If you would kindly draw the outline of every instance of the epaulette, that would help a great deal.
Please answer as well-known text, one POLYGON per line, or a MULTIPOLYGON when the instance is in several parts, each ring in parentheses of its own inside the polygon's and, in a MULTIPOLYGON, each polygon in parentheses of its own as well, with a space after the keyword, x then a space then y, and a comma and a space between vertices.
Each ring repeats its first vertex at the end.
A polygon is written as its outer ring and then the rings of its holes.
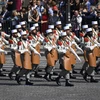
POLYGON ((49 41, 46 37, 44 40, 45 42, 49 42, 49 41))
POLYGON ((86 36, 84 39, 85 42, 88 42, 89 40, 86 36))
POLYGON ((13 40, 10 39, 9 42, 9 44, 13 44, 13 40))
POLYGON ((31 40, 34 38, 32 36, 28 36, 28 39, 31 40))
POLYGON ((20 41, 16 44, 19 46, 23 43, 20 41))
POLYGON ((80 33, 80 37, 84 37, 83 33, 80 33))
POLYGON ((62 44, 63 43, 59 40, 58 39, 57 44, 61 46, 62 44))

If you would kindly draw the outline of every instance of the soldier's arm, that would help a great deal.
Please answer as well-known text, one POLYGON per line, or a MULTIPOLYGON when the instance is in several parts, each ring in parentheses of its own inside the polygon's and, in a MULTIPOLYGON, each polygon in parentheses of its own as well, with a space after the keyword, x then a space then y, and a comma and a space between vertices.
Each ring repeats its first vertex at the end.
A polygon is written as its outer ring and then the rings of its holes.
POLYGON ((82 52, 83 54, 83 50, 78 46, 79 45, 75 42, 72 43, 76 46, 76 48, 82 52))

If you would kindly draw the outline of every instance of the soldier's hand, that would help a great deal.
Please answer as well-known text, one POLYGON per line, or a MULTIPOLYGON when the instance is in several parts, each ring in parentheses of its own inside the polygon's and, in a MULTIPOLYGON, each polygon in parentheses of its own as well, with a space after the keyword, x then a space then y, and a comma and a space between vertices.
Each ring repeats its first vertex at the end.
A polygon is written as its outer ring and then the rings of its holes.
POLYGON ((3 53, 8 54, 8 52, 6 51, 3 53))

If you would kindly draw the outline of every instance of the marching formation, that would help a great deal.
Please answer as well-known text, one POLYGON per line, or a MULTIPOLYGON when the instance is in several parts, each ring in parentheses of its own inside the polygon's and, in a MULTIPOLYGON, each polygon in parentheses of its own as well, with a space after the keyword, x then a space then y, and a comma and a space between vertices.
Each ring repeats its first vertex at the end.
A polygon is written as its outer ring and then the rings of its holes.
POLYGON ((83 79, 87 82, 98 82, 98 81, 94 79, 95 72, 97 72, 99 67, 100 63, 98 59, 100 56, 100 35, 97 21, 92 21, 92 28, 88 27, 88 25, 84 25, 82 26, 82 30, 80 34, 80 38, 78 38, 72 30, 72 26, 70 23, 65 25, 62 29, 62 25, 61 21, 57 21, 55 26, 53 25, 48 25, 48 29, 47 29, 45 34, 40 33, 38 23, 33 24, 33 26, 28 30, 26 26, 27 26, 27 24, 24 20, 17 25, 16 24, 15 29, 11 30, 11 35, 6 34, 2 29, 2 25, 0 22, 0 76, 5 76, 2 73, 3 64, 7 63, 5 59, 7 52, 6 50, 5 52, 5 48, 10 48, 11 52, 11 57, 14 64, 9 74, 9 78, 13 80, 13 74, 17 75, 16 76, 15 79, 19 85, 20 83, 21 85, 21 78, 22 78, 24 74, 26 78, 26 85, 33 85, 33 83, 29 80, 32 76, 33 72, 35 72, 34 75, 42 78, 38 73, 39 69, 40 60, 41 56, 40 51, 41 44, 43 47, 46 59, 45 63, 48 65, 44 68, 46 73, 43 78, 47 80, 48 81, 55 81, 60 87, 61 85, 60 79, 63 77, 65 80, 65 86, 73 86, 75 85, 70 83, 70 78, 76 79, 74 78, 77 78, 73 76, 75 64, 76 64, 76 59, 78 59, 81 63, 81 58, 77 55, 77 50, 81 51, 84 56, 84 63, 80 72, 80 73, 83 77, 83 79), (56 63, 59 62, 59 69, 61 69, 60 73, 59 73, 57 78, 53 79, 52 75, 55 73, 54 71, 56 63))

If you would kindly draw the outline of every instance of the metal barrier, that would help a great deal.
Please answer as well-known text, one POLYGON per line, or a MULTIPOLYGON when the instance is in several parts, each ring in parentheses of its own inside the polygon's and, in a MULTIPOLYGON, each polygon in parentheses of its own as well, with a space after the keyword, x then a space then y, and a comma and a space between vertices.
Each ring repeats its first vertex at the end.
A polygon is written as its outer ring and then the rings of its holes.
POLYGON ((3 20, 2 23, 2 27, 3 31, 4 31, 8 34, 10 34, 12 29, 13 29, 12 22, 12 20, 3 20))

